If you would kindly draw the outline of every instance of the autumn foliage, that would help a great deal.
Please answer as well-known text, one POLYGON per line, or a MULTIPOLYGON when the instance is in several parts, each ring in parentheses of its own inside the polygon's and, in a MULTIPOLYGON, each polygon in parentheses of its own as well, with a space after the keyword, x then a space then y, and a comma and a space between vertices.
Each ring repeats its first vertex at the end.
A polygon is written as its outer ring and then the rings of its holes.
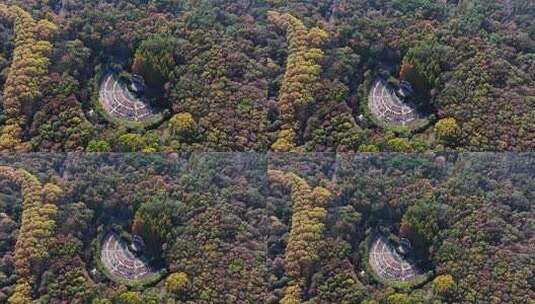
POLYGON ((282 14, 272 11, 268 13, 268 19, 279 27, 285 30, 289 47, 289 54, 287 59, 286 70, 281 88, 279 94, 279 105, 281 110, 283 125, 276 142, 272 145, 272 149, 276 151, 291 151, 296 145, 297 136, 301 133, 302 123, 305 119, 303 111, 315 100, 314 95, 321 71, 320 61, 323 59, 323 52, 319 47, 322 42, 327 39, 328 35, 326 32, 318 28, 307 29, 302 21, 289 14, 282 14))
POLYGON ((45 21, 36 22, 27 12, 17 6, 7 6, 0 3, 0 18, 5 19, 13 23, 15 31, 15 48, 13 52, 13 61, 10 67, 5 84, 3 95, 3 104, 7 118, 0 134, 0 150, 19 150, 24 149, 21 138, 23 130, 31 114, 32 106, 41 95, 40 87, 47 74, 49 62, 47 56, 51 53, 52 45, 46 39, 56 27, 52 23, 45 21))
POLYGON ((169 292, 178 295, 182 295, 180 294, 186 293, 189 286, 191 284, 189 279, 186 273, 182 272, 178 272, 172 274, 167 278, 165 283, 166 289, 169 292))
POLYGON ((439 295, 446 296, 453 291, 455 287, 455 283, 454 279, 451 275, 447 274, 448 275, 442 275, 438 276, 433 280, 432 287, 434 292, 439 295))
POLYGON ((446 142, 450 143, 454 143, 458 140, 461 135, 461 129, 454 118, 444 118, 437 122, 435 126, 434 130, 438 138, 446 142))
POLYGON ((534 266, 531 222, 535 215, 532 203, 535 159, 531 154, 343 154, 272 154, 267 157, 252 154, 193 154, 189 155, 165 154, 75 154, 52 156, 41 154, 3 155, 0 161, 27 170, 42 180, 62 180, 63 194, 53 185, 42 185, 25 171, 0 166, 0 200, 0 302, 27 303, 33 299, 56 303, 179 303, 470 303, 529 303, 534 297, 532 278, 534 266), (146 247, 141 254, 155 267, 162 267, 169 272, 163 281, 150 286, 132 286, 131 293, 93 268, 99 253, 95 239, 112 228, 127 241, 134 234, 143 234, 146 247), (384 287, 391 282, 377 283, 366 263, 369 259, 369 242, 376 231, 384 233, 395 245, 402 237, 410 240, 412 257, 425 275, 425 281, 384 287), (147 256, 152 240, 162 239, 160 256, 147 256), (55 208, 45 204, 57 201, 57 215, 51 216, 55 208), (52 224, 55 220, 54 234, 50 236, 52 224))
POLYGON ((194 134, 197 127, 194 119, 192 115, 187 112, 182 112, 184 113, 179 113, 175 115, 170 119, 169 124, 170 131, 173 136, 179 136, 185 139, 194 134))
POLYGON ((268 170, 268 177, 270 181, 282 184, 291 190, 292 208, 293 212, 291 229, 286 250, 285 261, 288 274, 293 281, 289 285, 282 303, 299 303, 299 298, 301 287, 305 284, 305 280, 312 274, 312 268, 319 259, 318 252, 323 239, 323 234, 325 226, 324 222, 327 212, 325 208, 332 194, 326 189, 322 187, 311 188, 305 180, 293 173, 285 173, 281 171, 273 170, 268 170))
POLYGON ((26 171, 21 169, 16 169, 1 166, 0 169, 0 177, 7 179, 20 186, 22 192, 23 202, 22 222, 15 248, 15 264, 18 277, 14 292, 10 298, 10 303, 15 304, 23 304, 31 302, 31 287, 34 284, 39 266, 48 256, 48 248, 55 225, 55 217, 57 210, 55 203, 61 193, 61 189, 57 186, 52 184, 41 185, 37 178, 26 171))

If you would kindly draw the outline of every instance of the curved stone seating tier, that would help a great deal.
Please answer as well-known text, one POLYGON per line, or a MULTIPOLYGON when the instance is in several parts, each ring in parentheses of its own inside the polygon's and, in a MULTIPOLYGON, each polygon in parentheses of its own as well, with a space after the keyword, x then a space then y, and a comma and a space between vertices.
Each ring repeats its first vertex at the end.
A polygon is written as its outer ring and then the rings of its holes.
POLYGON ((372 268, 382 279, 398 281, 408 281, 422 274, 421 270, 418 269, 416 265, 406 260, 398 254, 394 247, 386 242, 384 238, 378 237, 373 240, 369 255, 369 262, 372 268))
POLYGON ((135 121, 141 121, 153 116, 157 115, 157 113, 153 108, 148 105, 147 100, 135 96, 121 83, 117 77, 112 74, 108 74, 104 78, 103 82, 101 84, 99 94, 99 99, 105 111, 110 115, 117 118, 135 121))
POLYGON ((130 280, 138 280, 157 273, 157 271, 133 254, 128 247, 128 245, 118 238, 116 234, 112 233, 108 233, 103 240, 101 251, 101 261, 105 268, 113 275, 120 278, 130 280))
POLYGON ((375 81, 369 94, 368 106, 372 114, 379 120, 384 123, 400 126, 406 126, 417 120, 424 119, 424 116, 417 112, 414 108, 400 100, 393 90, 387 87, 386 83, 381 79, 375 81))

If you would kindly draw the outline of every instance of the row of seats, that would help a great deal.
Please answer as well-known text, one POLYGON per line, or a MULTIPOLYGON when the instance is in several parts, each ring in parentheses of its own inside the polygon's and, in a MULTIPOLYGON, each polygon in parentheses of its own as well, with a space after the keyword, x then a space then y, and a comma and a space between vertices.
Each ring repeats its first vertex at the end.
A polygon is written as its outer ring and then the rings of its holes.
POLYGON ((111 233, 105 237, 102 248, 101 258, 104 265, 113 275, 127 279, 139 279, 151 274, 154 273, 154 270, 133 254, 125 243, 119 240, 115 234, 111 233))
POLYGON ((113 116, 138 121, 155 114, 154 110, 147 105, 145 100, 140 99, 129 94, 124 87, 120 85, 118 80, 112 75, 106 77, 100 90, 100 98, 105 110, 113 116))
POLYGON ((393 247, 388 244, 381 238, 377 238, 372 244, 370 252, 370 263, 372 267, 382 278, 406 281, 420 274, 419 270, 416 267, 405 260, 397 253, 393 247))
POLYGON ((369 103, 371 112, 380 119, 386 122, 401 125, 405 125, 419 118, 419 114, 412 108, 402 102, 395 94, 392 90, 388 89, 385 83, 381 80, 377 80, 374 84, 369 96, 369 103))

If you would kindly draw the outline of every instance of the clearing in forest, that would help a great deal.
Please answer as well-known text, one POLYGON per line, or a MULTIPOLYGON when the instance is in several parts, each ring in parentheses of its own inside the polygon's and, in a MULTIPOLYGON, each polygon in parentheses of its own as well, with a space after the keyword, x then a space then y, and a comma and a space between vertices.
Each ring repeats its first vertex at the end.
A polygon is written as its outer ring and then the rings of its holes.
POLYGON ((121 83, 117 76, 109 74, 104 77, 100 87, 99 98, 105 111, 113 117, 133 121, 142 121, 155 116, 159 114, 150 106, 145 98, 136 96, 128 90, 125 84, 121 83))
POLYGON ((369 263, 377 275, 382 279, 389 281, 407 282, 423 274, 421 270, 412 262, 399 255, 394 246, 382 237, 378 236, 373 240, 369 254, 369 263))
POLYGON ((425 121, 425 117, 412 106, 402 101, 390 87, 382 80, 378 79, 374 83, 368 97, 368 106, 371 112, 378 121, 383 124, 398 127, 413 127, 419 125, 425 121))
POLYGON ((103 265, 110 274, 114 277, 125 280, 142 280, 158 274, 158 270, 152 267, 131 252, 127 244, 123 241, 114 233, 110 232, 104 238, 101 249, 101 260, 103 265))

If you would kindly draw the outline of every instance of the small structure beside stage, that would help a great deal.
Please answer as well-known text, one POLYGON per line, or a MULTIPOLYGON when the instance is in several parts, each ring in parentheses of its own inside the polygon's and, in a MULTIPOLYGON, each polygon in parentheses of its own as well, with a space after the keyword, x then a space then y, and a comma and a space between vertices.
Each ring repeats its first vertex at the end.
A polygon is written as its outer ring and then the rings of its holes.
POLYGON ((129 87, 130 91, 131 91, 134 93, 139 95, 144 93, 146 88, 146 85, 144 79, 141 75, 137 74, 133 74, 132 77, 131 83, 129 87))
POLYGON ((143 239, 138 235, 134 235, 132 241, 132 242, 129 247, 131 251, 137 255, 138 255, 142 254, 145 249, 145 244, 143 239))
POLYGON ((401 81, 400 85, 397 91, 396 90, 396 95, 402 99, 406 101, 412 97, 414 96, 414 91, 411 84, 409 82, 405 81, 401 81))
POLYGON ((404 238, 402 239, 401 239, 399 244, 396 249, 396 250, 399 254, 403 256, 407 256, 410 255, 413 249, 411 244, 409 240, 405 238, 404 238))

